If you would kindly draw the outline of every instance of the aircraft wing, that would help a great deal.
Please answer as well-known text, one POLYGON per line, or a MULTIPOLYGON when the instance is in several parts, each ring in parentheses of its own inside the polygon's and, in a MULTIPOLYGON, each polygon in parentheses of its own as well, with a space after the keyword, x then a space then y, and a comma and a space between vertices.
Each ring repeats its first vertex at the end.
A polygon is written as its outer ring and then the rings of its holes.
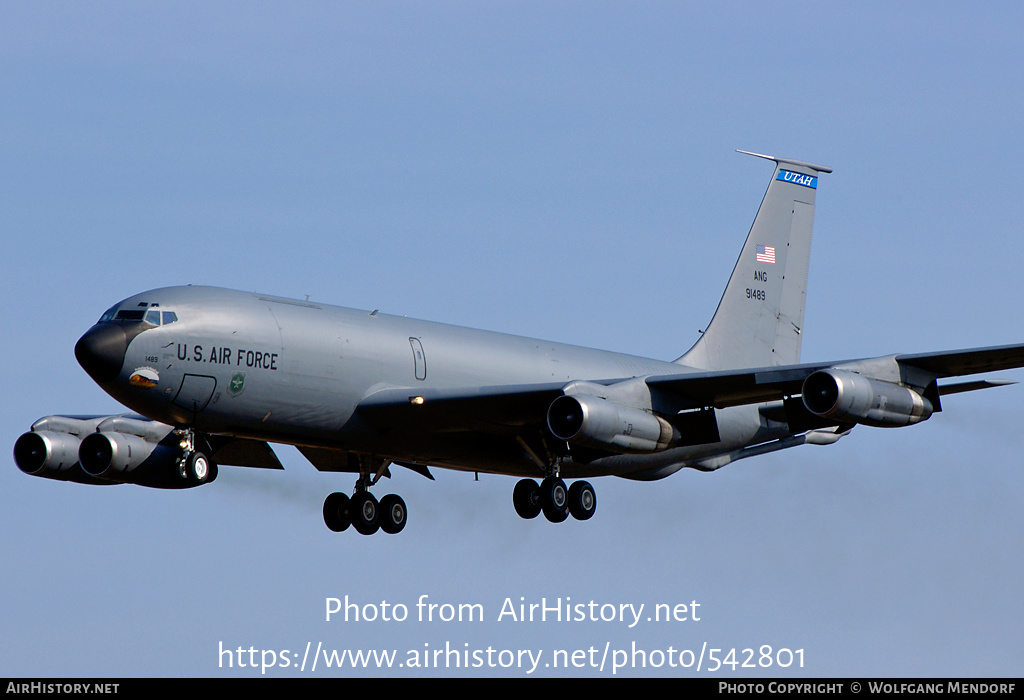
MULTIPOLYGON (((643 380, 651 391, 652 406, 656 412, 667 414, 689 409, 713 407, 718 408, 775 401, 800 394, 804 380, 815 371, 828 368, 840 368, 891 382, 901 382, 924 390, 938 379, 1014 368, 1024 366, 1024 344, 943 352, 895 355, 878 358, 730 370, 686 372, 648 376, 643 380)), ((400 422, 407 427, 442 432, 516 433, 523 428, 544 425, 548 406, 563 393, 564 382, 429 389, 421 388, 389 388, 372 393, 361 401, 358 408, 360 416, 371 424, 400 422)), ((950 394, 1003 385, 1009 382, 997 380, 981 380, 937 387, 940 394, 950 394)), ((587 381, 606 386, 610 398, 615 395, 616 385, 636 378, 607 378, 587 381)))
POLYGON ((417 387, 384 389, 371 394, 360 402, 358 408, 359 415, 371 424, 398 421, 421 430, 444 432, 502 432, 544 422, 548 405, 562 393, 565 382, 428 389, 417 387))
MULTIPOLYGON (((804 380, 815 371, 828 368, 840 368, 891 382, 898 382, 925 389, 938 379, 1009 369, 1024 366, 1024 345, 1003 346, 917 354, 900 354, 888 357, 820 363, 647 377, 645 382, 653 389, 670 393, 692 404, 681 409, 713 406, 717 408, 777 400, 800 393, 804 380)), ((987 380, 937 386, 940 395, 987 388, 1012 383, 999 380, 987 380)))
POLYGON ((895 360, 902 365, 912 366, 933 374, 938 378, 966 375, 1014 368, 1024 366, 1024 345, 1009 345, 1003 346, 946 352, 897 355, 895 360))

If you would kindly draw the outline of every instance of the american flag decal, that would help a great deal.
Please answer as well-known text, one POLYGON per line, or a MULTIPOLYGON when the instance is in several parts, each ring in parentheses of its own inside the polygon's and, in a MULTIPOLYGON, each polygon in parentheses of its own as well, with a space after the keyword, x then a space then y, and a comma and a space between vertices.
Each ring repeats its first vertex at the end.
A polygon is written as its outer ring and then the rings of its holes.
POLYGON ((758 244, 756 247, 756 261, 760 263, 772 264, 776 264, 775 251, 775 247, 758 244))

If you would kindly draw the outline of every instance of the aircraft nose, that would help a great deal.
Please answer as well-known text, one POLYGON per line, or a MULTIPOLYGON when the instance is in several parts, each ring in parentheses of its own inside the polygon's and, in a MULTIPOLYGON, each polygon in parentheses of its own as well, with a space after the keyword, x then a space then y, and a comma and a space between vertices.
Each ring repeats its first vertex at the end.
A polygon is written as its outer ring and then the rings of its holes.
POLYGON ((114 380, 120 373, 127 349, 128 341, 124 328, 120 325, 103 323, 94 325, 80 339, 75 347, 75 354, 79 363, 95 381, 102 384, 114 380))

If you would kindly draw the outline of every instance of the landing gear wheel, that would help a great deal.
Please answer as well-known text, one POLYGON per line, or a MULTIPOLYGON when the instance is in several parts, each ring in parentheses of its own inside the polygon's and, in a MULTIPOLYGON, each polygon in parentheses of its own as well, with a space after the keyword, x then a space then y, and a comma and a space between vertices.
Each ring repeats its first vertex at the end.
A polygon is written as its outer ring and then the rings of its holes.
POLYGON ((568 508, 571 515, 578 520, 588 520, 594 515, 596 508, 596 494, 592 486, 587 481, 576 481, 569 487, 568 494, 568 508))
POLYGON ((405 527, 407 520, 407 510, 404 500, 400 497, 394 494, 390 494, 383 497, 380 502, 380 527, 385 533, 392 534, 396 534, 401 531, 405 527))
POLYGON ((557 477, 546 477, 540 487, 542 509, 546 518, 551 522, 562 522, 569 516, 568 505, 568 494, 564 481, 557 477))
POLYGON ((203 453, 198 451, 194 451, 186 457, 183 467, 185 480, 191 485, 196 486, 207 483, 215 478, 216 474, 216 469, 211 460, 203 453))
POLYGON ((367 491, 358 491, 350 500, 350 512, 353 527, 361 534, 366 535, 374 534, 380 528, 380 505, 375 497, 367 491))
POLYGON ((517 514, 524 519, 532 519, 537 517, 541 511, 540 487, 534 479, 523 479, 516 483, 513 494, 513 503, 517 514))
POLYGON ((325 500, 323 508, 323 514, 325 523, 329 529, 335 532, 341 532, 347 529, 351 523, 350 508, 350 500, 348 496, 343 493, 331 493, 325 500))

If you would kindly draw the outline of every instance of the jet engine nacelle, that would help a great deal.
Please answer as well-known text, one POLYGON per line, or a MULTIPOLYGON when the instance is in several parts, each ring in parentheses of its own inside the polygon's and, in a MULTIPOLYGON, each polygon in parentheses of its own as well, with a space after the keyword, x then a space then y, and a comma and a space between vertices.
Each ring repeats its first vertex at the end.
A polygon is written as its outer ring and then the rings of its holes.
POLYGON ((84 471, 92 476, 113 481, 129 481, 131 473, 152 457, 159 450, 162 454, 157 455, 155 461, 169 465, 178 459, 180 452, 173 449, 148 442, 139 436, 114 432, 96 432, 87 436, 82 440, 79 452, 79 461, 84 471))
POLYGON ((25 473, 46 478, 90 484, 134 483, 143 486, 161 488, 188 488, 199 484, 182 477, 180 466, 183 451, 171 427, 157 422, 122 416, 102 416, 85 418, 62 416, 49 416, 38 421, 15 442, 14 455, 17 466, 25 473))
POLYGON ((933 405, 928 399, 911 389, 901 385, 868 377, 844 370, 828 369, 816 371, 806 378, 803 384, 802 397, 805 407, 812 413, 823 418, 829 418, 844 423, 858 423, 878 427, 897 427, 918 423, 930 417, 933 411, 933 405))
POLYGON ((616 404, 595 396, 577 394, 560 396, 552 402, 547 413, 548 427, 556 438, 618 453, 649 453, 667 449, 677 436, 677 432, 667 421, 646 411, 616 404))
POLYGON ((74 480, 80 471, 78 467, 78 456, 80 441, 78 437, 69 433, 40 430, 26 433, 19 437, 14 446, 14 458, 19 469, 27 474, 62 480, 74 480))
POLYGON ((20 436, 14 445, 14 460, 19 469, 27 474, 51 479, 88 484, 100 484, 109 483, 91 476, 82 470, 78 457, 82 436, 94 431, 103 418, 99 417, 86 418, 62 416, 47 416, 36 421, 28 432, 20 436))

